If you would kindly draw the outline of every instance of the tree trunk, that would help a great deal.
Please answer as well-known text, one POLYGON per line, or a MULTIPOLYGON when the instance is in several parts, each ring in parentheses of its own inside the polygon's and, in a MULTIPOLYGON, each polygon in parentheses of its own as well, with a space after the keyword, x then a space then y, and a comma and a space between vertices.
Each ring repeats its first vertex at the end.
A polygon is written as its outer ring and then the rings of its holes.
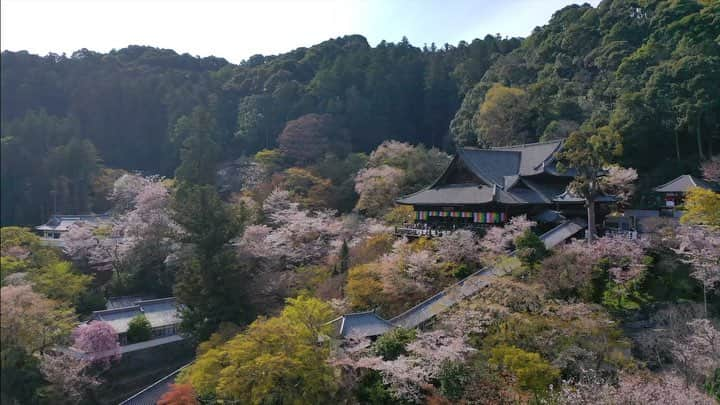
POLYGON ((675 132, 675 141, 676 157, 678 161, 678 163, 681 159, 680 155, 679 136, 679 135, 676 129, 675 132))
POLYGON ((589 244, 593 242, 596 229, 595 224, 595 203, 594 198, 587 198, 587 209, 588 217, 587 240, 589 244))
POLYGON ((702 138, 701 130, 702 122, 702 109, 698 114, 697 120, 696 131, 697 143, 699 156, 700 160, 705 160, 704 153, 703 155, 702 138))

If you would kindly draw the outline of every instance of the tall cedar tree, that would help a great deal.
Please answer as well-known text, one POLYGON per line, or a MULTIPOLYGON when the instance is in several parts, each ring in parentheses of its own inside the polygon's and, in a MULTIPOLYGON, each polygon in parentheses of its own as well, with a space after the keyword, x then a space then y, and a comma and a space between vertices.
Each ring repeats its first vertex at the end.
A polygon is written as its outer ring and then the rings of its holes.
POLYGON ((602 127, 592 132, 583 130, 572 133, 565 143, 563 150, 556 155, 561 165, 558 166, 560 170, 570 169, 576 171, 576 176, 570 185, 571 189, 585 199, 588 215, 588 230, 587 239, 590 244, 593 240, 596 231, 595 220, 595 201, 601 193, 601 176, 603 168, 609 166, 618 157, 622 155, 622 140, 619 134, 613 131, 608 127, 602 127))
POLYGON ((185 140, 184 145, 205 149, 205 153, 197 153, 197 149, 182 153, 183 160, 176 173, 178 185, 172 204, 173 218, 185 231, 180 238, 182 242, 192 247, 191 252, 183 257, 173 290, 179 302, 183 304, 181 328, 203 341, 223 322, 242 323, 248 319, 244 290, 247 283, 247 270, 241 267, 229 242, 240 233, 243 227, 243 219, 221 200, 212 182, 214 178, 217 159, 217 147, 211 138, 199 127, 185 140))

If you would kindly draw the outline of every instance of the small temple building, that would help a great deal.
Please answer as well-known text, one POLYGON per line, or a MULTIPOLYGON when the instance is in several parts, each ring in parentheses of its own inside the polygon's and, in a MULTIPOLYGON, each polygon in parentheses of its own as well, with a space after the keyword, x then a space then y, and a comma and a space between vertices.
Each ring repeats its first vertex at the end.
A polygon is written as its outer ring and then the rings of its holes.
POLYGON ((654 191, 662 194, 664 198, 664 206, 667 208, 673 208, 682 205, 684 202, 684 195, 692 188, 697 187, 715 191, 718 191, 718 188, 710 183, 691 175, 682 175, 666 183, 654 188, 654 191))
MULTIPOLYGON (((569 218, 586 217, 585 200, 568 192, 568 186, 574 176, 574 170, 558 171, 555 155, 563 147, 563 141, 558 141, 485 149, 467 147, 458 149, 457 153, 445 171, 434 183, 422 190, 398 199, 397 204, 410 205, 415 209, 416 224, 453 228, 460 227, 484 226, 504 223, 511 217, 524 214, 540 222, 557 223, 569 218)), ((598 222, 602 221, 603 210, 601 206, 614 201, 614 197, 602 196, 597 201, 598 222)))
POLYGON ((72 225, 79 222, 98 223, 108 223, 111 219, 110 214, 98 214, 76 215, 71 215, 55 214, 44 224, 34 228, 37 233, 44 239, 60 239, 64 233, 66 233, 72 225))

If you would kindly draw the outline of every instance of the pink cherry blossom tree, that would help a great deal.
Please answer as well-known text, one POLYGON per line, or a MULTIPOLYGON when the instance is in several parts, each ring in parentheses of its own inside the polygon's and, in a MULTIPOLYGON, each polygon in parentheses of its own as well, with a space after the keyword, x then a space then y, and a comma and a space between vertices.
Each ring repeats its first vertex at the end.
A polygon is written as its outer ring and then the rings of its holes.
POLYGON ((350 369, 371 369, 380 372, 383 378, 383 382, 389 386, 392 392, 397 398, 421 403, 422 397, 421 388, 430 383, 432 379, 437 377, 444 362, 449 361, 463 361, 474 349, 467 345, 463 338, 449 334, 441 329, 435 331, 418 333, 417 338, 406 346, 407 355, 402 355, 394 360, 384 360, 379 356, 375 355, 369 342, 365 339, 353 340, 337 352, 331 360, 332 364, 346 367, 350 369))
POLYGON ((607 194, 617 197, 619 205, 625 205, 629 203, 633 196, 636 188, 634 184, 638 177, 637 171, 633 168, 624 168, 617 165, 613 165, 606 168, 607 174, 601 178, 602 182, 602 190, 607 194))
POLYGON ((688 385, 681 376, 671 373, 652 374, 648 372, 628 373, 623 373, 619 376, 618 383, 614 385, 598 377, 597 373, 590 370, 578 381, 564 381, 558 390, 551 397, 550 403, 556 403, 562 405, 587 405, 642 404, 687 404, 710 405, 716 402, 692 384, 688 385))
POLYGON ((42 354, 40 361, 40 371, 45 379, 51 383, 53 398, 51 400, 63 401, 63 403, 80 403, 84 396, 86 390, 99 386, 100 382, 96 376, 92 375, 89 371, 90 362, 80 358, 74 354, 57 352, 42 354))
POLYGON ((355 189, 359 196, 356 209, 368 215, 377 217, 382 214, 393 205, 394 201, 399 195, 399 190, 405 176, 405 172, 401 169, 386 165, 382 165, 378 167, 371 167, 365 168, 359 171, 355 178, 355 189))
POLYGON ((98 225, 82 221, 71 225, 68 231, 62 237, 64 252, 76 262, 84 264, 93 271, 115 271, 119 275, 125 271, 127 266, 126 256, 132 246, 131 241, 123 236, 115 225, 98 225))
POLYGON ((685 225, 678 228, 677 233, 677 238, 679 245, 675 252, 683 256, 685 261, 693 266, 693 270, 690 275, 702 284, 704 297, 705 315, 707 318, 707 293, 716 290, 720 285, 720 231, 708 227, 696 226, 687 226, 685 225))
POLYGON ((503 227, 491 227, 487 232, 480 242, 480 246, 483 251, 483 262, 487 265, 491 265, 495 263, 502 257, 508 254, 512 249, 512 245, 516 238, 536 224, 534 221, 528 220, 525 214, 511 218, 503 227))
POLYGON ((83 352, 90 362, 102 364, 107 366, 112 361, 118 361, 121 357, 117 331, 108 323, 103 321, 93 321, 87 324, 79 326, 73 333, 74 341, 73 347, 83 352))
POLYGON ((110 199, 113 203, 115 211, 122 213, 122 212, 126 212, 133 208, 137 196, 149 182, 149 179, 137 174, 124 174, 115 181, 113 185, 113 190, 110 196, 110 199))
POLYGON ((674 362, 679 365, 678 369, 682 372, 689 381, 702 382, 703 379, 711 375, 714 370, 720 367, 720 332, 710 320, 706 319, 696 319, 686 323, 691 333, 681 338, 673 341, 671 351, 674 362))
POLYGON ((480 248, 480 240, 474 232, 467 230, 457 230, 436 239, 437 256, 441 260, 460 264, 464 263, 476 266, 482 262, 482 252, 480 248))

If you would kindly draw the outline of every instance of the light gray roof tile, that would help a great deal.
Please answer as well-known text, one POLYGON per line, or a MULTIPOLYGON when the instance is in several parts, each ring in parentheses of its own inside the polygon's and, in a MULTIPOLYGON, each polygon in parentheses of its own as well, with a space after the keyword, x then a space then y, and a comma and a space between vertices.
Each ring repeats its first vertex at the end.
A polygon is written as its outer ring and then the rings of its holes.
POLYGON ((664 184, 654 188, 655 191, 663 193, 673 192, 674 193, 684 193, 693 187, 698 187, 713 190, 717 190, 717 187, 701 179, 699 179, 691 175, 682 175, 664 184))

